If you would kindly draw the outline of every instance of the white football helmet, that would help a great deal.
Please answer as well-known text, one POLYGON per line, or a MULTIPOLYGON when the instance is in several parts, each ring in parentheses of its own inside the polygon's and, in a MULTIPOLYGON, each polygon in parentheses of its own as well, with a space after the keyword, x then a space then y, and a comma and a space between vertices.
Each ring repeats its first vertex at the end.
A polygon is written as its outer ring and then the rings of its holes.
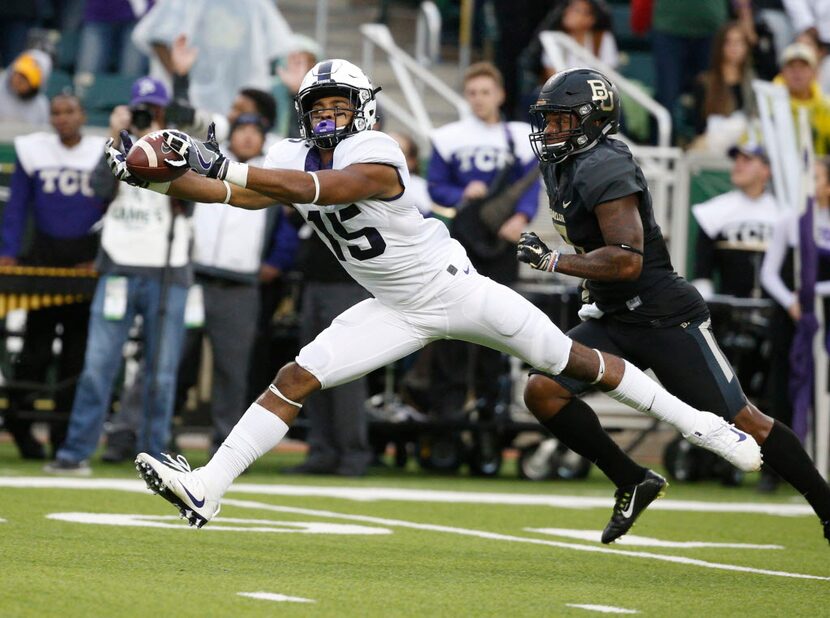
POLYGON ((295 97, 295 107, 297 111, 301 136, 321 148, 328 149, 334 148, 341 140, 362 131, 371 130, 377 119, 377 102, 375 96, 381 88, 374 88, 369 79, 359 67, 345 60, 339 59, 330 59, 318 63, 306 74, 295 97), (312 127, 311 111, 314 102, 321 98, 330 96, 343 96, 350 100, 350 110, 354 114, 351 123, 342 127, 333 127, 331 121, 323 121, 312 127))

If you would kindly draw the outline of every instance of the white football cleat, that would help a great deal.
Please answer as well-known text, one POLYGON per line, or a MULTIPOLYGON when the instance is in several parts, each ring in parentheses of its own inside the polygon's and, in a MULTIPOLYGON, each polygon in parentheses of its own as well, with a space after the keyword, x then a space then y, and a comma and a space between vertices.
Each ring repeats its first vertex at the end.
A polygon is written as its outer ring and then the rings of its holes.
POLYGON ((136 468, 149 489, 176 506, 183 518, 187 519, 190 525, 200 528, 210 521, 220 510, 219 500, 210 497, 204 483, 191 469, 186 459, 179 454, 175 460, 169 455, 163 454, 167 461, 162 462, 145 453, 140 453, 135 460, 136 468))
POLYGON ((734 466, 745 472, 751 472, 759 470, 762 464, 762 457, 760 448, 752 436, 738 429, 720 417, 710 412, 702 412, 693 432, 684 436, 690 443, 710 451, 720 456, 734 466))

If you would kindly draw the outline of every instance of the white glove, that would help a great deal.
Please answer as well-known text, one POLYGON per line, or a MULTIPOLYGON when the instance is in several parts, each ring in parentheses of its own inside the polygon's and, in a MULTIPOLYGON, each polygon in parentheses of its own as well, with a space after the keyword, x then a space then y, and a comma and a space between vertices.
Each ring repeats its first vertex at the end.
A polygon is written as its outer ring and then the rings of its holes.
POLYGON ((586 321, 590 319, 599 319, 603 317, 604 313, 597 305, 596 303, 591 303, 587 304, 583 304, 578 312, 578 316, 582 321, 586 321))
POLYGON ((118 180, 134 186, 145 188, 150 184, 141 180, 134 176, 128 171, 126 163, 126 153, 130 150, 132 143, 130 138, 126 131, 121 131, 121 138, 122 144, 120 148, 115 148, 113 145, 114 141, 111 137, 105 144, 105 154, 107 163, 114 177, 118 180))

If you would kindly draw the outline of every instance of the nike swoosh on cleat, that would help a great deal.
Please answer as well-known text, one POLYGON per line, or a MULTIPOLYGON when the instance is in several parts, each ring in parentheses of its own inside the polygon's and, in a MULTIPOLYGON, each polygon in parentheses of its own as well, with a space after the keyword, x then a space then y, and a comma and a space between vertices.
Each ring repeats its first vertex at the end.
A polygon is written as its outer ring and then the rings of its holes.
POLYGON ((199 500, 187 489, 187 487, 180 483, 181 487, 182 487, 189 498, 197 508, 201 508, 205 504, 206 498, 199 500))
POLYGON ((465 267, 463 271, 465 274, 469 274, 470 270, 470 269, 469 265, 468 267, 465 267))
POLYGON ((636 494, 637 489, 635 486, 635 490, 632 494, 631 499, 628 506, 625 510, 621 511, 621 514, 626 518, 630 518, 633 513, 634 505, 636 494))
POLYGON ((739 436, 739 438, 738 442, 742 442, 743 441, 747 438, 746 434, 736 430, 737 429, 731 428, 729 429, 734 433, 739 436))

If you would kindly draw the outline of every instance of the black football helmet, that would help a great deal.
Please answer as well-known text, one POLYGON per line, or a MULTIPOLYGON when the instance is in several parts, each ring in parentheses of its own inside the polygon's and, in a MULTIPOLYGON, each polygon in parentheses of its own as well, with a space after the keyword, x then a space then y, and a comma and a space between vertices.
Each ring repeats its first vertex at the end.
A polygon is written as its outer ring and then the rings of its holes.
POLYGON ((617 88, 599 71, 586 68, 575 68, 557 73, 544 84, 535 103, 530 108, 531 122, 533 130, 529 137, 533 150, 540 161, 558 163, 563 161, 569 156, 592 147, 600 138, 608 134, 617 132, 620 118, 620 100, 617 88), (576 117, 576 127, 554 134, 545 134, 546 121, 545 114, 551 112, 570 113, 576 117))

